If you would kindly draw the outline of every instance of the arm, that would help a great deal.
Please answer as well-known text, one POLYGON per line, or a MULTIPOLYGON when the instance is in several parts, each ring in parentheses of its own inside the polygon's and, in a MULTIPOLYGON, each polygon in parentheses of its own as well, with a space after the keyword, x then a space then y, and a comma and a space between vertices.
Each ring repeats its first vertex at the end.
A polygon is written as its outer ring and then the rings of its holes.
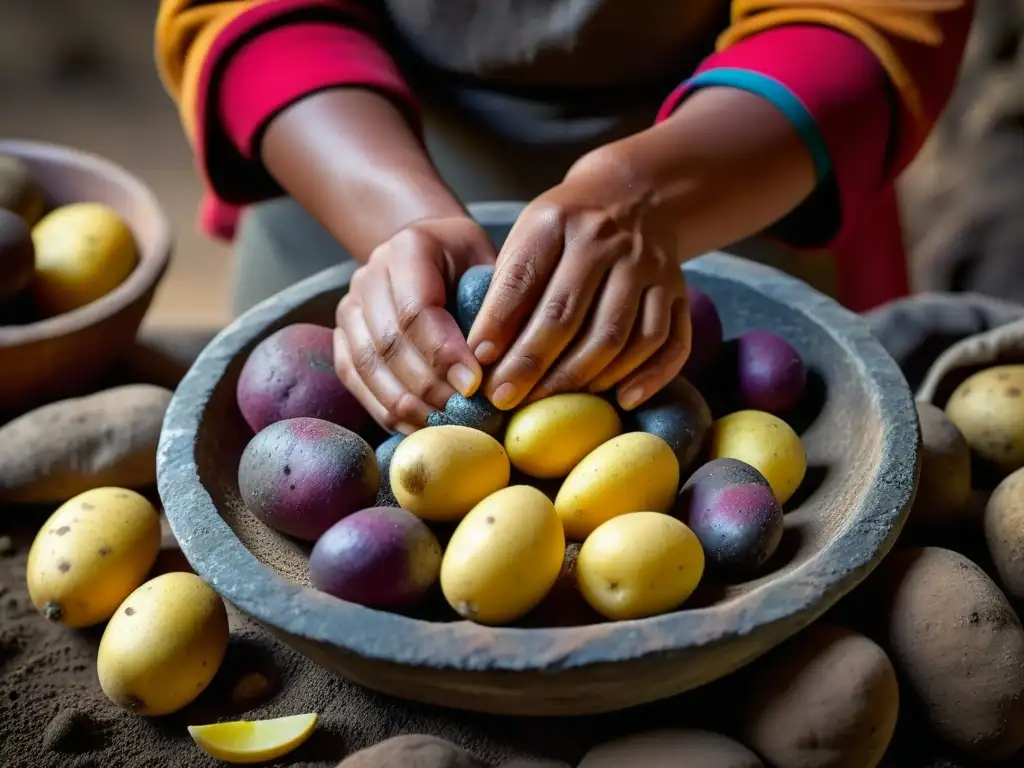
POLYGON ((209 187, 220 200, 238 206, 289 193, 314 214, 357 259, 365 261, 374 248, 414 220, 467 215, 433 168, 420 139, 415 101, 392 60, 378 40, 379 31, 362 3, 339 0, 243 0, 215 3, 163 0, 158 20, 157 49, 161 75, 170 93, 177 99, 183 123, 209 187))

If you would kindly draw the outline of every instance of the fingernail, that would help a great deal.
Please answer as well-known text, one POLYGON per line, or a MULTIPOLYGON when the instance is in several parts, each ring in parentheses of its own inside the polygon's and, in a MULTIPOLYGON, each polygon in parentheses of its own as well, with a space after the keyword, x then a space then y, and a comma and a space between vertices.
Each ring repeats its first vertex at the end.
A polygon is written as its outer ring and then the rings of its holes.
POLYGON ((500 410, 504 410, 512 407, 515 401, 517 394, 517 388, 509 382, 505 382, 496 389, 492 397, 492 404, 500 410))
POLYGON ((477 377, 471 369, 462 363, 456 363, 449 368, 447 374, 447 379, 450 385, 465 397, 470 397, 477 385, 477 377))
POLYGON ((636 406, 641 400, 643 393, 641 388, 637 387, 626 389, 619 397, 619 405, 625 410, 629 410, 636 406))
POLYGON ((496 346, 493 342, 485 341, 476 346, 474 355, 481 364, 488 364, 494 362, 496 355, 496 346))

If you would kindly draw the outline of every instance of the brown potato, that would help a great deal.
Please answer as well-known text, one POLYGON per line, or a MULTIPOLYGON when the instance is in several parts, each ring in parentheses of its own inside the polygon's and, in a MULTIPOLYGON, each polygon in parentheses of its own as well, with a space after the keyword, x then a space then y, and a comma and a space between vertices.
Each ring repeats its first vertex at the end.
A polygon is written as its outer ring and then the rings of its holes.
POLYGON ((821 624, 812 626, 773 653, 752 670, 748 699, 741 704, 740 737, 775 768, 874 768, 881 761, 894 732, 898 713, 899 691, 894 668, 883 650, 870 639, 843 627, 821 624))
POLYGON ((661 729, 641 733, 614 740, 595 747, 585 755, 578 768, 676 768, 682 766, 689 768, 765 768, 760 759, 747 748, 731 739, 716 733, 695 729, 661 729))
POLYGON ((1004 476, 1024 466, 1024 364, 989 367, 972 375, 956 388, 945 407, 947 416, 959 429, 976 455, 1004 476))
POLYGON ((368 748, 359 751, 351 755, 340 763, 336 768, 486 768, 485 764, 454 744, 443 739, 425 735, 405 735, 392 738, 368 748))
POLYGON ((991 495, 984 512, 984 529, 989 552, 1003 588, 1014 600, 1024 600, 1024 467, 1005 478, 991 495))
POLYGON ((905 684, 902 692, 915 703, 938 736, 967 753, 982 759, 1001 759, 1015 753, 1024 743, 1024 630, 1003 593, 977 565, 954 551, 931 547, 897 551, 880 566, 876 575, 883 592, 884 643, 905 684))
POLYGON ((970 448, 959 430, 941 409, 929 403, 917 402, 917 408, 922 437, 920 478, 914 504, 907 522, 907 530, 935 529, 970 520, 978 508, 971 503, 971 461, 970 448))

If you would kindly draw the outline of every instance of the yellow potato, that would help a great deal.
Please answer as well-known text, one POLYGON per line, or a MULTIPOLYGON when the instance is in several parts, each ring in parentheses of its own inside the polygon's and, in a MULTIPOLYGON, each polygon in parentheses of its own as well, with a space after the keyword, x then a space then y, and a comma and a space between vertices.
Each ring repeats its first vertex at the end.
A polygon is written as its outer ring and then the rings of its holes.
POLYGON ((514 414, 508 424, 505 436, 505 447, 513 466, 536 479, 564 477, 589 453, 603 443, 619 434, 621 430, 621 421, 615 407, 602 398, 592 394, 570 393, 556 395, 531 403, 514 414))
POLYGON ((73 310, 101 298, 122 283, 137 264, 137 252, 134 236, 124 221, 110 207, 93 203, 75 203, 58 208, 45 216, 33 227, 32 236, 35 249, 36 277, 35 288, 37 305, 42 312, 51 316, 73 310))
POLYGON ((768 481, 780 504, 785 504, 799 487, 806 473, 807 461, 803 445, 799 437, 785 421, 769 413, 753 410, 745 410, 730 414, 717 420, 712 426, 709 442, 709 459, 730 458, 742 461, 756 468, 768 481))
POLYGON ((1024 365, 1004 365, 990 368, 976 373, 967 379, 954 391, 946 405, 946 414, 963 435, 971 449, 978 455, 1008 474, 1024 466, 1024 365))
POLYGON ((175 572, 156 577, 135 590, 121 605, 106 627, 98 649, 97 670, 102 691, 117 705, 136 714, 151 716, 170 714, 189 704, 206 688, 216 673, 225 655, 229 632, 226 610, 221 598, 199 577, 191 573, 175 572))
POLYGON ((584 542, 577 561, 577 579, 581 593, 590 606, 607 618, 614 620, 636 619, 668 612, 680 606, 695 590, 702 576, 705 562, 704 554, 696 535, 683 523, 674 517, 656 512, 640 511, 619 516, 602 524, 584 542))
POLYGON ((100 487, 77 495, 58 508, 40 529, 29 552, 26 575, 29 593, 34 606, 47 618, 73 628, 92 626, 110 618, 124 599, 142 583, 155 562, 160 546, 160 526, 158 513, 146 498, 131 490, 113 487, 100 487))
POLYGON ((541 492, 529 486, 511 486, 490 495, 470 511, 455 530, 444 554, 440 575, 441 588, 447 601, 462 617, 484 624, 504 624, 521 617, 533 608, 549 593, 560 572, 565 554, 565 539, 561 524, 550 500, 541 492))
POLYGON ((615 437, 592 451, 575 467, 563 483, 556 497, 555 508, 563 524, 568 539, 583 540, 602 523, 616 516, 639 511, 665 512, 672 506, 679 485, 679 465, 674 453, 664 440, 654 435, 642 432, 632 432, 615 437))
POLYGON ((410 435, 399 444, 393 455, 390 467, 390 481, 393 494, 400 505, 422 519, 443 522, 459 521, 484 498, 508 485, 511 469, 507 454, 499 442, 486 433, 463 426, 446 425, 424 428, 410 435))

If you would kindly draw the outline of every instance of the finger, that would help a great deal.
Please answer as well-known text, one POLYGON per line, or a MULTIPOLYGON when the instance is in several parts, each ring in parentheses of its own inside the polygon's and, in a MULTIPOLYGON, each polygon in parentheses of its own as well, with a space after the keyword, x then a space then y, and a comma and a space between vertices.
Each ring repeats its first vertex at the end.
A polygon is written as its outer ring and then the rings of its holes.
POLYGON ((631 330, 630 338, 622 350, 590 383, 589 390, 593 392, 601 392, 610 389, 642 365, 657 352, 667 340, 671 331, 673 296, 669 289, 656 284, 644 291, 640 307, 640 316, 631 330))
POLYGON ((406 389, 380 358, 360 306, 354 302, 344 303, 340 325, 346 337, 354 369, 371 394, 378 400, 397 422, 403 422, 418 428, 425 425, 427 416, 434 410, 414 394, 406 389))
POLYGON ((639 368, 623 380, 617 387, 617 398, 621 407, 627 410, 637 407, 659 391, 679 374, 689 354, 691 343, 690 318, 688 306, 684 298, 679 298, 673 303, 671 311, 671 331, 665 344, 648 360, 639 368))
POLYGON ((640 308, 641 293, 625 270, 613 269, 602 291, 592 318, 581 337, 531 392, 527 400, 532 401, 563 392, 576 392, 585 389, 622 351, 628 342, 640 308))
MULTIPOLYGON (((367 280, 361 287, 360 304, 379 356, 405 388, 436 409, 442 409, 454 390, 443 377, 438 376, 433 368, 425 361, 407 336, 402 333, 400 320, 393 295, 393 288, 389 269, 380 269, 374 280, 367 280)), ((466 347, 466 355, 471 358, 466 347)))
POLYGON ((494 369, 485 388, 486 395, 496 407, 503 410, 514 408, 526 397, 577 335, 583 326, 606 273, 609 262, 574 249, 562 259, 522 334, 494 369))
POLYGON ((353 395, 379 425, 387 431, 397 430, 409 435, 415 428, 411 425, 399 423, 372 394, 361 379, 352 362, 352 358, 343 329, 337 328, 334 331, 334 359, 336 372, 348 391, 353 395))
MULTIPOLYGON (((447 287, 443 265, 444 255, 436 241, 431 241, 432 257, 429 261, 409 251, 404 251, 388 264, 391 289, 391 302, 399 335, 410 345, 422 362, 422 388, 432 391, 431 402, 445 392, 449 397, 453 389, 468 397, 475 393, 482 381, 481 365, 473 355, 457 323, 447 309, 447 287)), ((443 409, 448 396, 437 406, 443 409)), ((402 377, 410 386, 414 379, 402 377)), ((410 369, 409 377, 417 375, 410 369)))
POLYGON ((501 250, 490 286, 467 338, 469 347, 478 361, 484 365, 492 364, 502 358, 530 316, 562 254, 563 232, 561 224, 553 214, 526 212, 516 223, 501 250))

